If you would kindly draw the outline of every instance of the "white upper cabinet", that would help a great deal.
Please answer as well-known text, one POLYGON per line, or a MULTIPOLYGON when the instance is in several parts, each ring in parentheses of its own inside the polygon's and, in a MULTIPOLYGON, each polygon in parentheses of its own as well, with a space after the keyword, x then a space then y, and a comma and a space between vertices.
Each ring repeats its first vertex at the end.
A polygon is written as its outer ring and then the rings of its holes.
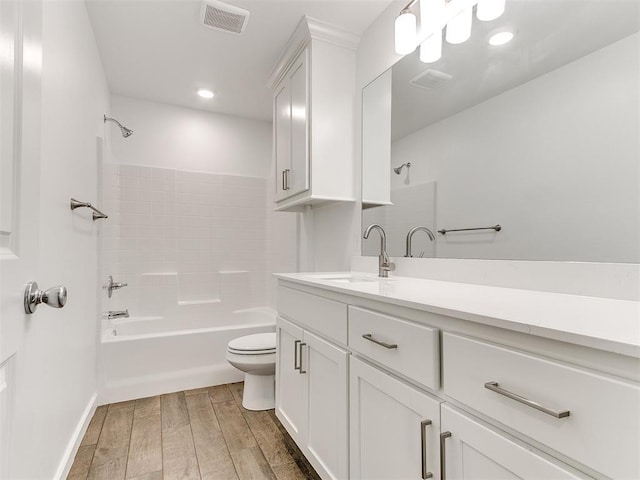
POLYGON ((275 164, 276 210, 296 210, 303 206, 334 201, 355 201, 354 121, 355 77, 355 50, 359 40, 359 36, 305 16, 299 24, 271 73, 268 84, 274 93, 274 150, 275 164))

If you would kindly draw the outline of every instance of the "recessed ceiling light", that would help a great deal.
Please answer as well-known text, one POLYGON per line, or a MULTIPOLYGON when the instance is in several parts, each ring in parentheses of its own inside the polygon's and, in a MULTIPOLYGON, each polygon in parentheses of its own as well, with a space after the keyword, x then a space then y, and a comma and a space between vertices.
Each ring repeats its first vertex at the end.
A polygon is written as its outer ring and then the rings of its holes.
POLYGON ((503 45, 509 42, 513 39, 514 35, 512 32, 507 31, 503 31, 495 34, 489 38, 489 44, 493 46, 498 46, 503 45))
POLYGON ((212 91, 205 89, 199 89, 197 92, 197 94, 201 97, 206 99, 210 99, 214 97, 214 93, 212 91))

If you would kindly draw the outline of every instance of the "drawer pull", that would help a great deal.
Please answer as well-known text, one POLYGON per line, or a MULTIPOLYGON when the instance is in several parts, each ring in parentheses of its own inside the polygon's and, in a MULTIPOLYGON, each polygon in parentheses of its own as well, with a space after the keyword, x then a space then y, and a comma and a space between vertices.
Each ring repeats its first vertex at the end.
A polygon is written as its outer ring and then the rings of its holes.
POLYGON ((568 410, 556 411, 545 407, 533 401, 499 387, 498 382, 486 382, 484 387, 499 394, 540 411, 557 418, 564 418, 570 416, 570 411, 568 410))
POLYGON ((301 340, 295 340, 294 345, 294 370, 299 370, 301 369, 301 365, 299 362, 299 351, 298 347, 301 342, 301 340))
POLYGON ((362 337, 363 338, 369 341, 382 346, 388 349, 397 349, 399 345, 395 344, 390 344, 376 339, 371 335, 373 334, 363 334, 362 337))
POLYGON ((432 424, 431 420, 428 419, 421 422, 421 441, 422 463, 422 479, 426 480, 433 477, 433 473, 428 472, 427 463, 427 446, 426 444, 427 440, 427 436, 426 427, 432 424))
POLYGON ((302 362, 303 358, 302 353, 302 347, 307 345, 307 343, 301 342, 303 343, 299 343, 299 353, 300 357, 299 374, 305 374, 308 372, 307 371, 302 369, 302 362))
POLYGON ((440 433, 440 460, 441 476, 441 480, 446 480, 446 442, 445 444, 446 439, 451 437, 452 435, 450 431, 440 433))

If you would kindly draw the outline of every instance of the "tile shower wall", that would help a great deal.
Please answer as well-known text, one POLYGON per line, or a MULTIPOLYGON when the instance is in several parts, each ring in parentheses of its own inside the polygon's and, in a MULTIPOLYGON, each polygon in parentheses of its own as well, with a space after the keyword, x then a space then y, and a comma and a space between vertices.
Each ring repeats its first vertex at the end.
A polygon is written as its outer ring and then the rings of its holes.
POLYGON ((210 311, 211 304, 217 304, 216 311, 226 311, 267 305, 266 212, 265 206, 267 178, 225 175, 126 165, 104 164, 102 174, 103 204, 110 220, 101 224, 101 278, 113 275, 115 281, 128 283, 127 287, 114 292, 113 297, 103 302, 104 310, 128 309, 132 317, 149 316, 171 316, 179 305, 201 306, 203 311, 210 311))

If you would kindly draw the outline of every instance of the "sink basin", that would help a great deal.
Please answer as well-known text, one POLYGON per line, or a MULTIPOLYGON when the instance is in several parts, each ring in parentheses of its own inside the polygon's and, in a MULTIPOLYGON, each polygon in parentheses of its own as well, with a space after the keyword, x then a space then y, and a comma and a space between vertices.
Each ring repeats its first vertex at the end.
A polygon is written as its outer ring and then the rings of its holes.
POLYGON ((360 283, 373 282, 377 282, 378 280, 373 278, 355 277, 348 277, 344 278, 328 278, 324 280, 327 280, 332 281, 338 283, 360 283))
POLYGON ((338 283, 356 283, 377 282, 379 277, 370 277, 355 275, 349 273, 341 274, 337 274, 310 274, 309 276, 317 279, 335 282, 338 283))

